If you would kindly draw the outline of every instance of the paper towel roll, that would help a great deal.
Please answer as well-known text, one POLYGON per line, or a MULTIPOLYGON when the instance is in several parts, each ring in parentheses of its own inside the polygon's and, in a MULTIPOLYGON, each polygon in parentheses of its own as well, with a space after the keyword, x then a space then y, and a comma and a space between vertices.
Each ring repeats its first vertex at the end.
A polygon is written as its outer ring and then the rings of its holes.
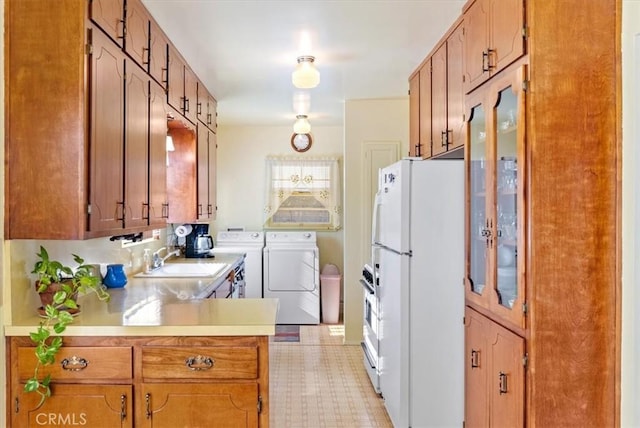
POLYGON ((188 224, 184 224, 179 226, 175 228, 175 233, 177 237, 185 237, 190 234, 192 230, 192 226, 188 224))

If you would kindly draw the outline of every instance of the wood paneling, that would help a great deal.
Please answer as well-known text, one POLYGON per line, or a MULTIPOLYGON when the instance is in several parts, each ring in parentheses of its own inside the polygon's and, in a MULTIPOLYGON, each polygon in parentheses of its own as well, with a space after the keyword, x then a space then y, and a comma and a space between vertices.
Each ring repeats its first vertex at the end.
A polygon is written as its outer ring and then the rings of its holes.
POLYGON ((619 256, 620 176, 618 153, 620 145, 619 57, 621 2, 612 0, 592 2, 527 2, 527 21, 531 23, 530 54, 532 60, 527 118, 528 156, 532 162, 529 179, 530 241, 528 283, 532 284, 530 296, 533 311, 530 318, 530 330, 536 334, 529 347, 530 361, 528 398, 530 426, 572 425, 577 426, 615 426, 619 424, 616 399, 620 381, 616 371, 620 338, 619 333, 620 315, 616 308, 620 298, 620 278, 617 266, 619 256), (577 75, 577 79, 567 79, 566 75, 577 75))

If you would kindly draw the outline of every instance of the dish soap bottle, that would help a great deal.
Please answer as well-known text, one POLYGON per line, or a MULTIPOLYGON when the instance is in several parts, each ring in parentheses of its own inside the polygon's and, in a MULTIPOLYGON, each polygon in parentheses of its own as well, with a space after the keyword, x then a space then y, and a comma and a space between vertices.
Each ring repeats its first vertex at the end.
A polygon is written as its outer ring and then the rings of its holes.
POLYGON ((149 273, 151 270, 151 260, 150 249, 144 249, 143 261, 143 265, 144 273, 149 273))

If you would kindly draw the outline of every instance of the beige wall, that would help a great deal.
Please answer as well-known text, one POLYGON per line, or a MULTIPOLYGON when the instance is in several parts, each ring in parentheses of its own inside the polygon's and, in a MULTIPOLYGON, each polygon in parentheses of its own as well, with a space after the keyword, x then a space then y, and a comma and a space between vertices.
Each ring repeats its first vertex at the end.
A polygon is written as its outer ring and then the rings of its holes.
POLYGON ((408 97, 399 99, 373 100, 351 100, 346 102, 345 107, 345 240, 344 300, 345 344, 359 344, 362 338, 363 291, 359 281, 364 263, 369 261, 370 228, 362 227, 363 224, 370 224, 371 210, 368 206, 363 207, 365 198, 364 168, 362 154, 362 145, 373 142, 400 142, 401 150, 400 155, 408 153, 409 109, 408 97))
POLYGON ((640 351, 640 267, 638 260, 640 255, 640 240, 637 235, 640 231, 640 188, 637 184, 640 178, 640 114, 637 101, 640 96, 640 0, 624 0, 623 5, 622 63, 623 69, 622 83, 623 103, 623 149, 622 160, 623 164, 622 225, 622 369, 621 384, 622 395, 621 404, 621 427, 640 427, 640 351))
MULTIPOLYGON (((229 227, 243 227, 247 230, 262 230, 263 221, 265 158, 270 155, 281 155, 307 157, 319 157, 333 155, 343 157, 343 130, 341 126, 325 127, 315 126, 311 118, 313 142, 312 147, 305 153, 296 153, 291 147, 290 143, 293 121, 292 117, 291 126, 269 126, 219 127, 217 135, 218 148, 217 155, 217 200, 218 212, 216 220, 211 223, 213 235, 220 230, 225 230, 229 227)), ((328 263, 334 264, 343 272, 343 230, 317 232, 321 268, 328 263)), ((341 158, 341 167, 345 164, 341 158)))

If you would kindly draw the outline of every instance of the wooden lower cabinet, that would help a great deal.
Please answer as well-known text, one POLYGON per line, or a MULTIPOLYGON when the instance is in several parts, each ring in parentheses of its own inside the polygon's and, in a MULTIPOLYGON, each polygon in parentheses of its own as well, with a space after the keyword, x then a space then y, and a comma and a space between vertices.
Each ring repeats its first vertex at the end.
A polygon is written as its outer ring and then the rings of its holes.
POLYGON ((53 366, 45 368, 43 373, 52 375, 52 395, 42 405, 38 394, 24 392, 24 382, 33 375, 35 360, 32 343, 28 337, 7 337, 9 390, 7 397, 7 419, 12 427, 70 427, 77 426, 100 427, 269 427, 269 361, 267 336, 199 337, 152 336, 148 337, 65 337, 62 348, 53 366))
MULTIPOLYGON (((136 427, 173 428, 181 426, 190 427, 225 427, 234 428, 258 426, 259 400, 258 385, 253 382, 244 384, 224 383, 196 384, 165 383, 155 384, 143 384, 138 399, 138 403, 143 403, 145 407, 144 418, 137 421, 136 427)), ((138 411, 138 417, 143 415, 138 411)))
POLYGON ((132 385, 54 385, 52 389, 52 395, 40 406, 40 395, 33 393, 27 393, 21 390, 15 391, 12 410, 11 426, 18 428, 37 427, 72 427, 76 426, 97 427, 133 427, 132 406, 132 385))
POLYGON ((525 344, 524 339, 468 307, 465 312, 465 427, 524 427, 524 384, 525 344))

